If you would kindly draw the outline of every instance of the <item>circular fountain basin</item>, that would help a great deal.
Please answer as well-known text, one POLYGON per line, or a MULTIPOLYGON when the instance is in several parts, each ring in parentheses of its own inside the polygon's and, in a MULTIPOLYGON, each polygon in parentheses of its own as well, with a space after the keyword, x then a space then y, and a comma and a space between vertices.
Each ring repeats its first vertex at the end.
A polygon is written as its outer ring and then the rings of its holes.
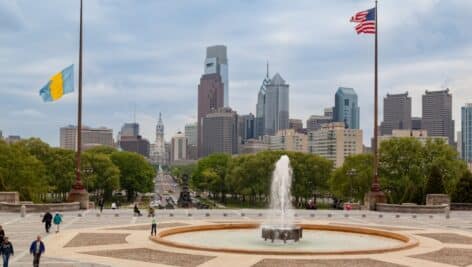
POLYGON ((261 234, 264 241, 271 240, 269 241, 273 242, 277 240, 281 240, 285 243, 291 240, 298 242, 302 237, 302 227, 295 225, 263 225, 261 228, 261 234))
POLYGON ((374 229, 332 225, 302 224, 298 225, 303 232, 303 238, 297 242, 266 242, 260 237, 261 225, 254 223, 243 223, 239 224, 229 224, 197 225, 161 230, 156 237, 150 237, 154 242, 169 246, 197 250, 220 252, 272 255, 321 255, 382 253, 411 248, 418 244, 417 240, 408 235, 387 231, 374 229))

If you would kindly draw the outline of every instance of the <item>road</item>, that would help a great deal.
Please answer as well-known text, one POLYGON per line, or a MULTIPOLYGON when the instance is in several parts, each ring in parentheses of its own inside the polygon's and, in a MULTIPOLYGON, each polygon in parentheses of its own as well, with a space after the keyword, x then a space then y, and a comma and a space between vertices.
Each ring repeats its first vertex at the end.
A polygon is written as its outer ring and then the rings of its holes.
POLYGON ((179 197, 180 193, 181 190, 179 185, 174 181, 171 175, 164 173, 159 173, 155 178, 155 192, 160 195, 162 196, 166 194, 170 195, 177 201, 179 197))

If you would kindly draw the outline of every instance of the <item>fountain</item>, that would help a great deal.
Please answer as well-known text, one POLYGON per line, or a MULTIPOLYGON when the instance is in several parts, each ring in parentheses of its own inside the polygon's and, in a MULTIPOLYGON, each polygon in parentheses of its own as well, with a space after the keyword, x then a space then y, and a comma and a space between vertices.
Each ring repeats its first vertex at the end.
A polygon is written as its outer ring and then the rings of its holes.
POLYGON ((292 170, 290 166, 290 161, 288 155, 283 155, 277 162, 272 177, 270 206, 271 210, 271 215, 268 222, 262 225, 261 229, 264 240, 283 240, 285 244, 289 240, 294 240, 296 243, 302 236, 302 228, 293 223, 293 219, 291 199, 292 170))

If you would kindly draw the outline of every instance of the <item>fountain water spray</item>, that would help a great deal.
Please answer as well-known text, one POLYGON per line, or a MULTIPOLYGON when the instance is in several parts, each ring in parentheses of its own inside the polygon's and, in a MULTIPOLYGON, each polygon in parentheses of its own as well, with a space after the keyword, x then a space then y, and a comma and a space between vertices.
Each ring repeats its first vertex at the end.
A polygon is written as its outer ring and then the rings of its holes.
POLYGON ((302 235, 302 229, 298 226, 294 225, 293 218, 291 200, 292 170, 290 166, 290 161, 288 155, 283 155, 277 162, 273 174, 271 188, 271 203, 270 201, 271 214, 267 223, 262 226, 262 236, 265 240, 269 239, 273 242, 278 239, 284 241, 291 240, 298 241, 302 235))

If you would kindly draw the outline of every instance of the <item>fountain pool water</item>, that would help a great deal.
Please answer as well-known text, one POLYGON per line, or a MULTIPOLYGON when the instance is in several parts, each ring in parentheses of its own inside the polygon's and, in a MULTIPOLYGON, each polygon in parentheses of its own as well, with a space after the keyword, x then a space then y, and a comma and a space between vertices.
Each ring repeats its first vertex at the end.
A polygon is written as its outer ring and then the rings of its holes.
POLYGON ((293 224, 293 215, 291 201, 292 170, 290 164, 290 160, 287 155, 283 155, 276 163, 275 169, 273 173, 271 187, 271 195, 270 202, 271 214, 268 221, 261 226, 261 235, 264 240, 270 240, 273 242, 276 240, 283 240, 285 244, 287 240, 299 241, 302 236, 302 228, 293 224))

